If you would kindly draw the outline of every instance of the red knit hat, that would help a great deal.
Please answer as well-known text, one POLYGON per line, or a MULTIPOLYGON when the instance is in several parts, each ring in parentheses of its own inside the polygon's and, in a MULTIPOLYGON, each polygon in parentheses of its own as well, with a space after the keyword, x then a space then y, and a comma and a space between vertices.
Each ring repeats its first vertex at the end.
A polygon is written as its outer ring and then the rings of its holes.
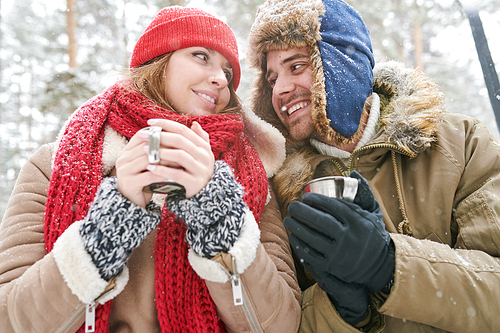
POLYGON ((236 91, 239 84, 241 73, 239 61, 237 43, 234 33, 228 25, 206 12, 199 9, 176 6, 171 6, 163 9, 157 14, 136 43, 131 57, 130 68, 135 68, 160 55, 180 49, 197 46, 213 49, 221 54, 228 60, 232 67, 233 71, 233 86, 236 91))

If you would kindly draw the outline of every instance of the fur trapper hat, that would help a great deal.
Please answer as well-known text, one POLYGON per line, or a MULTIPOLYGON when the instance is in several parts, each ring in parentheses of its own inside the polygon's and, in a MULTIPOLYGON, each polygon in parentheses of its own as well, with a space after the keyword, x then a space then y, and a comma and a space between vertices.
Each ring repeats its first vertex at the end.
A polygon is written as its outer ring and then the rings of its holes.
POLYGON ((267 0, 258 10, 250 32, 247 59, 249 65, 258 71, 254 80, 249 102, 256 114, 280 129, 289 140, 291 138, 275 113, 271 101, 272 91, 265 78, 267 68, 266 59, 267 51, 307 47, 310 53, 313 70, 313 81, 311 89, 311 100, 313 121, 320 136, 325 139, 343 144, 351 142, 360 135, 358 129, 362 111, 366 98, 372 94, 374 60, 369 33, 359 13, 342 0, 267 0))

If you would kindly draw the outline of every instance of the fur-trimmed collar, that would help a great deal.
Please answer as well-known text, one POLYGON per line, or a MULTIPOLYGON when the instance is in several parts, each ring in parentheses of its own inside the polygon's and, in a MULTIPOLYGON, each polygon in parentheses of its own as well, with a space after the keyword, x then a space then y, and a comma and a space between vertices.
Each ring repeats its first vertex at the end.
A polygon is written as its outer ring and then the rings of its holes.
POLYGON ((418 154, 427 148, 435 139, 435 135, 438 130, 446 112, 443 105, 444 99, 443 93, 439 91, 438 87, 417 68, 407 68, 402 63, 391 61, 376 66, 374 72, 374 89, 381 97, 381 124, 386 136, 386 141, 394 144, 411 154, 418 154))
MULTIPOLYGON (((387 143, 392 144, 403 150, 410 156, 415 156, 425 150, 435 139, 446 112, 443 106, 443 95, 438 89, 419 69, 407 68, 401 63, 391 61, 377 65, 375 69, 374 91, 380 96, 380 110, 379 131, 367 145, 374 143, 387 143)), ((274 183, 279 200, 285 210, 289 203, 294 200, 300 200, 303 193, 303 184, 312 179, 317 163, 329 157, 321 155, 308 141, 299 145, 295 144, 290 149, 286 160, 274 179, 274 183)), ((366 107, 370 108, 371 99, 367 99, 366 107)))

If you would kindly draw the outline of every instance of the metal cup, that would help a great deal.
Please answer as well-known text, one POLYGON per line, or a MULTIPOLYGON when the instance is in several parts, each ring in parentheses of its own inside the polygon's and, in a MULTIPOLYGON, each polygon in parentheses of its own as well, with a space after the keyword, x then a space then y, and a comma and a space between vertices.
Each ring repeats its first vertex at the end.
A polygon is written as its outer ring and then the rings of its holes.
MULTIPOLYGON (((163 182, 153 183, 143 189, 148 192, 168 194, 169 197, 172 198, 185 199, 185 188, 181 185, 174 181, 170 180, 164 180, 163 182)), ((162 128, 158 126, 151 126, 140 130, 148 131, 148 144, 149 148, 148 153, 148 162, 151 164, 156 164, 160 162, 159 152, 160 144, 160 137, 162 128)))
POLYGON ((160 141, 160 137, 162 129, 161 127, 157 126, 152 126, 147 128, 149 136, 148 139, 148 144, 149 148, 148 153, 148 159, 149 163, 154 164, 158 163, 160 160, 159 155, 160 141))
POLYGON ((306 193, 316 193, 324 195, 335 198, 343 199, 350 202, 353 202, 357 192, 358 186, 358 179, 350 177, 336 176, 329 176, 315 179, 308 182, 304 185, 304 189, 306 193))

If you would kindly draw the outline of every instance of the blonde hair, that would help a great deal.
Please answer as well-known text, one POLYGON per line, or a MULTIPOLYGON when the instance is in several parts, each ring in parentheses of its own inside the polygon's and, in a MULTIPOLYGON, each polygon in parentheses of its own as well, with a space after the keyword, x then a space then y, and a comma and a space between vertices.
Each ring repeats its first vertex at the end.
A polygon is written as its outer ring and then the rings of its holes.
MULTIPOLYGON (((166 96, 165 79, 164 72, 174 51, 173 51, 157 57, 136 68, 131 69, 128 73, 125 73, 124 77, 130 79, 132 88, 136 90, 145 97, 172 111, 177 112, 172 106, 168 100, 168 96, 166 96)), ((240 113, 242 109, 242 104, 241 100, 237 95, 233 87, 232 81, 229 85, 230 96, 230 100, 228 104, 220 113, 240 113)))

